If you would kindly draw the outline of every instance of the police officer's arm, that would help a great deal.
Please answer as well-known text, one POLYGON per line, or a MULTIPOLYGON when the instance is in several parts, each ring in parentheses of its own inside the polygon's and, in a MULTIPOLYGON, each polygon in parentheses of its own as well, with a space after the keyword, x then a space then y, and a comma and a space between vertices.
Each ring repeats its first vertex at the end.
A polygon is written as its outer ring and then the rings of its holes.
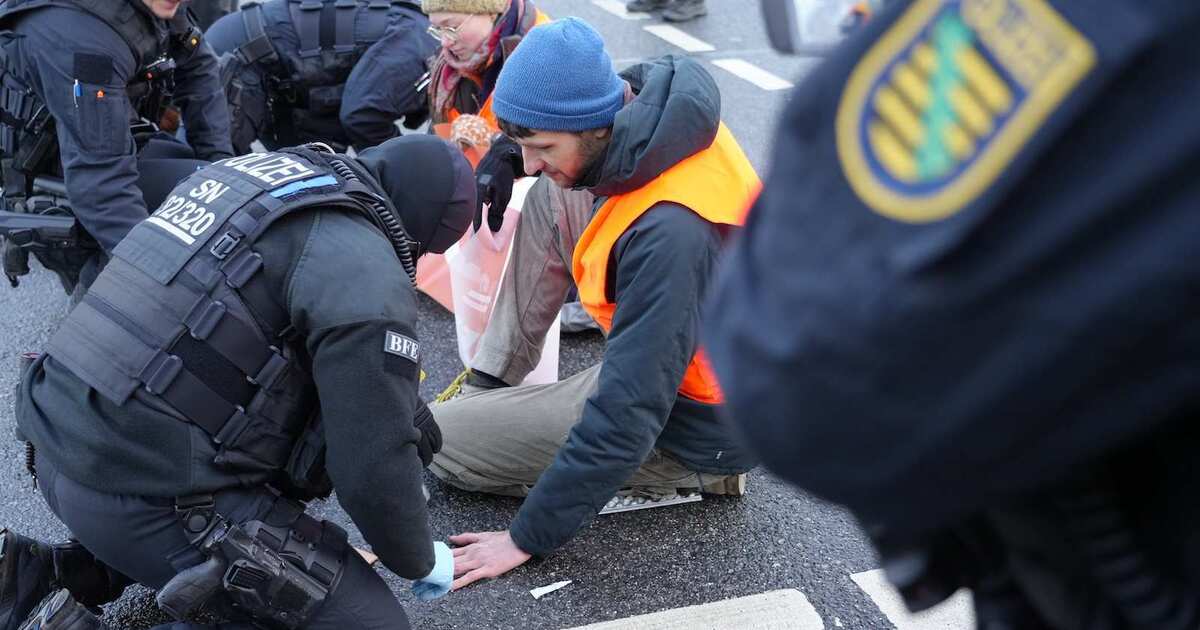
POLYGON ((176 84, 173 100, 181 108, 188 141, 199 159, 214 161, 233 155, 230 139, 230 118, 223 89, 221 85, 217 59, 212 49, 206 42, 202 41, 200 45, 176 70, 176 84))
POLYGON ((84 227, 106 251, 111 251, 132 227, 148 215, 137 183, 138 175, 133 138, 128 130, 132 108, 124 88, 137 67, 130 48, 119 35, 99 19, 80 11, 52 7, 35 12, 20 25, 24 55, 36 66, 37 89, 55 121, 66 188, 74 213, 84 227))
POLYGON ((509 529, 514 543, 528 554, 545 554, 566 542, 593 517, 649 456, 668 418, 687 367, 698 345, 699 305, 721 245, 716 228, 685 207, 663 203, 650 210, 623 235, 614 248, 617 304, 596 391, 587 399, 581 420, 574 426, 551 466, 539 479, 509 529))
POLYGON ((422 485, 422 468, 416 445, 420 433, 413 427, 413 413, 418 403, 418 366, 410 357, 415 347, 399 345, 399 354, 386 352, 389 333, 413 340, 417 309, 415 293, 385 237, 360 218, 337 212, 321 212, 317 216, 289 283, 287 306, 310 354, 323 417, 327 449, 327 467, 340 503, 385 565, 400 576, 414 580, 428 575, 434 564, 434 553, 422 485))
POLYGON ((370 47, 356 65, 346 83, 339 116, 343 127, 355 148, 360 150, 383 142, 399 133, 394 121, 404 117, 406 126, 413 128, 425 118, 428 106, 426 92, 417 92, 416 85, 426 71, 425 60, 433 54, 437 42, 421 31, 425 27, 420 21, 408 20, 409 26, 391 30, 381 39, 370 47))

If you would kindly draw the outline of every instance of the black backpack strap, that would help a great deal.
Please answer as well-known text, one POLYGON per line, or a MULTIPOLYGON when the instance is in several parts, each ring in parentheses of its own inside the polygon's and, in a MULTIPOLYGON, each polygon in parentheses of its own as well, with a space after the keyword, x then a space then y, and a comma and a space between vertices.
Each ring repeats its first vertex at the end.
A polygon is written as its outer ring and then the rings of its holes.
POLYGON ((269 65, 278 64, 279 56, 265 30, 262 5, 255 5, 241 12, 247 41, 238 47, 238 52, 247 64, 262 62, 269 65))
POLYGON ((154 61, 163 51, 154 26, 151 22, 152 18, 141 13, 128 2, 116 2, 112 0, 74 0, 73 4, 80 9, 92 14, 106 23, 122 37, 130 48, 140 68, 154 61))
POLYGON ((322 23, 327 20, 332 22, 334 7, 326 4, 320 0, 290 0, 288 4, 291 20, 299 39, 299 49, 298 53, 300 57, 310 57, 319 55, 322 45, 321 37, 322 23), (327 19, 325 13, 329 14, 327 19))
MULTIPOLYGON (((354 52, 356 47, 354 32, 354 27, 359 5, 357 0, 338 0, 334 3, 335 11, 335 20, 332 46, 334 51, 339 54, 354 52)), ((324 31, 321 38, 326 39, 324 31)), ((321 27, 325 26, 324 20, 321 27)))

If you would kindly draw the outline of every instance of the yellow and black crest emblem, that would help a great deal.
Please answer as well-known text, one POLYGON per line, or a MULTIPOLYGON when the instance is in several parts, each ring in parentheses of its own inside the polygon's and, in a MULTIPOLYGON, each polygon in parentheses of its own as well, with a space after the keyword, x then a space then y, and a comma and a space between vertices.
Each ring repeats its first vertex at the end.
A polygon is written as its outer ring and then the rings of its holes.
POLYGON ((871 208, 888 217, 907 222, 934 221, 956 213, 987 189, 1024 145, 1095 64, 1095 48, 1043 0, 916 0, 864 56, 851 74, 840 103, 836 121, 838 154, 853 191, 871 208))

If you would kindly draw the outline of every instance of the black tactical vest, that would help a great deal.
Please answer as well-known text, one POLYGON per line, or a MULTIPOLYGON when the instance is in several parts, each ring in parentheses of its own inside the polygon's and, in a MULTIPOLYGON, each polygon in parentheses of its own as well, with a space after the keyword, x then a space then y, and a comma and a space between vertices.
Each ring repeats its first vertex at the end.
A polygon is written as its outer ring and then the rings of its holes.
POLYGON ((248 41, 236 50, 241 62, 248 65, 258 64, 266 70, 268 95, 276 146, 297 143, 317 138, 343 145, 349 144, 338 119, 345 84, 358 61, 370 46, 382 38, 389 27, 392 12, 401 9, 420 13, 419 4, 405 0, 286 0, 291 25, 299 40, 299 50, 278 50, 266 32, 263 5, 257 5, 241 11, 248 41), (361 11, 369 12, 365 19, 358 17, 361 11), (356 33, 356 24, 363 26, 356 33))
MULTIPOLYGON (((175 188, 166 201, 118 245, 109 264, 48 343, 47 353, 110 401, 123 406, 136 394, 143 403, 147 395, 167 404, 183 420, 199 425, 213 442, 217 472, 244 483, 280 478, 279 471, 296 468, 288 458, 316 460, 319 454, 309 428, 317 414, 316 394, 302 344, 293 339, 289 316, 265 285, 261 258, 253 246, 266 229, 281 217, 306 208, 341 209, 369 216, 368 199, 381 197, 364 183, 347 179, 329 165, 336 157, 296 148, 280 153, 254 153, 220 161, 198 171, 175 188)), ((302 470, 297 477, 318 478, 311 470, 302 470)))
MULTIPOLYGON (((0 30, 10 29, 18 17, 33 10, 54 6, 84 11, 100 19, 117 32, 130 48, 139 69, 128 83, 127 92, 137 117, 150 124, 156 124, 171 95, 176 65, 186 59, 201 43, 202 34, 185 9, 179 11, 163 30, 155 17, 138 5, 142 0, 8 0, 0 6, 0 30)), ((0 90, 0 153, 12 161, 10 168, 30 175, 58 173, 56 160, 46 159, 57 155, 57 142, 53 124, 36 94, 17 79, 19 71, 5 67, 4 86, 0 90), (36 155, 28 155, 28 150, 36 144, 51 145, 40 149, 36 155), (46 142, 38 142, 44 135, 46 142)))

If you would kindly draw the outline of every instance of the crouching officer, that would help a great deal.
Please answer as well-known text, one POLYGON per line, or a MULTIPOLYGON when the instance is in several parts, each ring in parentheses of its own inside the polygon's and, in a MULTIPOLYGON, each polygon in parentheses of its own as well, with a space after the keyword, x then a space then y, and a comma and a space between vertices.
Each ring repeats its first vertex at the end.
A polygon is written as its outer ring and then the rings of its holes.
POLYGON ((430 24, 417 2, 390 0, 270 0, 221 18, 205 34, 221 59, 221 74, 233 120, 232 139, 237 153, 246 153, 257 138, 269 149, 314 141, 326 142, 340 150, 351 145, 360 150, 380 143, 399 134, 396 121, 402 119, 406 128, 415 129, 428 117, 423 78, 427 60, 437 49, 436 43, 424 33, 430 24))
POLYGON ((14 627, 54 587, 31 618, 40 621, 86 617, 90 628, 98 624, 71 596, 72 579, 48 559, 66 555, 85 569, 90 603, 132 580, 159 590, 159 606, 180 620, 200 610, 236 620, 289 628, 408 628, 405 613, 382 579, 347 544, 344 530, 306 515, 303 501, 332 491, 386 567, 414 581, 418 596, 438 597, 449 589, 452 561, 445 545, 432 543, 421 479, 422 468, 440 448, 440 432, 417 394, 421 351, 416 338, 415 260, 424 252, 442 252, 464 233, 474 209, 473 175, 460 151, 436 137, 421 135, 395 139, 352 158, 303 147, 226 159, 193 174, 115 249, 113 258, 22 379, 17 412, 19 432, 36 447, 35 478, 50 508, 97 561, 91 562, 8 532, 0 556, 0 628, 14 627))
POLYGON ((773 170, 714 291, 706 342, 734 418, 767 464, 784 478, 852 509, 878 544, 888 574, 915 610, 933 605, 961 586, 972 588, 980 628, 1194 630, 1200 626, 1200 520, 1197 413, 1200 407, 1199 214, 1200 123, 1191 104, 1200 99, 1200 69, 1184 57, 1200 36, 1200 3, 1108 2, 1101 13, 1088 0, 918 0, 890 3, 800 85, 783 118, 773 170))
POLYGON ((10 235, 5 271, 13 286, 28 269, 18 247, 36 252, 44 265, 58 273, 69 293, 81 277, 86 286, 100 267, 99 255, 109 253, 128 231, 158 205, 174 185, 204 161, 231 156, 228 114, 220 91, 216 59, 177 0, 8 0, 0 9, 0 67, 4 73, 0 96, 0 154, 6 210, 36 214, 73 214, 81 225, 67 240, 38 239, 37 231, 10 235), (181 109, 191 147, 158 130, 158 124, 171 103, 181 109))

